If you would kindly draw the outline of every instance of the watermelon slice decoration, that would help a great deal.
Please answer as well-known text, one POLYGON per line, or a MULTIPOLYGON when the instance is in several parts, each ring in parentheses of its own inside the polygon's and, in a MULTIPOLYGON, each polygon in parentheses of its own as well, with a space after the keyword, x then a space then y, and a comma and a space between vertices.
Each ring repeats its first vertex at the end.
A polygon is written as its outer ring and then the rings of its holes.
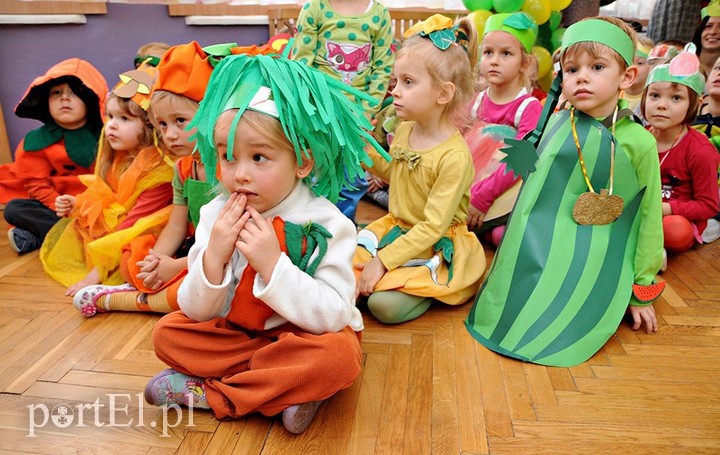
POLYGON ((649 285, 645 285, 633 284, 633 294, 637 300, 641 303, 650 303, 656 299, 661 295, 664 290, 666 285, 666 281, 663 281, 649 285))

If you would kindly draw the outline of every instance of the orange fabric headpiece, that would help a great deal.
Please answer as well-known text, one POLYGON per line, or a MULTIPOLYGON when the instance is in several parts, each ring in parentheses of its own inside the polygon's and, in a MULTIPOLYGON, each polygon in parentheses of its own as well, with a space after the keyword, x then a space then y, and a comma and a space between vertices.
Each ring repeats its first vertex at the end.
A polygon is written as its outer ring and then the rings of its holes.
POLYGON ((198 102, 203 99, 213 68, 206 53, 196 41, 171 47, 163 55, 157 67, 159 73, 152 91, 163 90, 187 97, 198 102))

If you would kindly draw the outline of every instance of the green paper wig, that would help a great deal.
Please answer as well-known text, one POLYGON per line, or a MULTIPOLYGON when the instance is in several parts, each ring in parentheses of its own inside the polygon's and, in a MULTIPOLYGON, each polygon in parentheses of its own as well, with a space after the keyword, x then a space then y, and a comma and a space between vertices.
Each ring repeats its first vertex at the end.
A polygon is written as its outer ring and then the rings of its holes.
POLYGON ((213 135, 217 119, 223 111, 239 109, 230 127, 227 154, 232 159, 236 126, 252 99, 262 87, 269 87, 277 109, 278 117, 287 138, 294 148, 299 165, 303 156, 314 158, 314 167, 306 181, 315 194, 336 202, 342 185, 365 175, 361 164, 372 166, 372 161, 364 149, 369 144, 389 162, 390 158, 370 133, 372 127, 360 104, 352 102, 345 94, 377 104, 373 98, 300 62, 277 56, 257 55, 234 55, 221 59, 211 76, 205 96, 188 128, 197 127, 195 136, 202 160, 206 167, 208 182, 216 183, 217 153, 213 135))

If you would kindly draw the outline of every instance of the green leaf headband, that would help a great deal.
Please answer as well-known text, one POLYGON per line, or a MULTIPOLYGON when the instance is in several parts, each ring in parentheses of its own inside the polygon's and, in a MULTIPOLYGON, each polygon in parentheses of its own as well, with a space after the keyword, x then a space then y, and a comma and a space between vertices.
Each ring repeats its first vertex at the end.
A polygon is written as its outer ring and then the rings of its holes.
POLYGON ((720 16, 720 1, 712 0, 709 5, 701 10, 701 20, 708 16, 713 17, 720 16))
POLYGON ((698 58, 695 53, 696 48, 693 43, 688 43, 682 52, 675 57, 667 64, 658 65, 652 69, 647 78, 645 85, 646 89, 651 83, 662 82, 666 82, 675 83, 687 86, 699 95, 703 92, 705 84, 705 79, 700 71, 700 64, 698 58))
POLYGON ((368 143, 386 159, 391 159, 370 134, 372 127, 360 104, 352 101, 346 94, 368 101, 371 105, 378 103, 370 96, 301 63, 281 57, 264 55, 231 55, 220 60, 212 73, 205 96, 188 128, 196 128, 195 138, 203 162, 207 169, 207 178, 212 184, 216 184, 217 153, 213 135, 217 118, 226 110, 239 109, 230 127, 227 155, 232 159, 236 126, 246 109, 256 110, 278 118, 289 141, 293 146, 298 162, 311 155, 314 160, 314 167, 306 181, 314 193, 335 202, 344 183, 365 175, 361 163, 371 167, 372 161, 364 150, 368 143))
POLYGON ((460 44, 467 52, 467 44, 468 38, 464 32, 458 31, 459 25, 453 25, 452 19, 440 14, 435 14, 424 20, 414 25, 405 31, 404 39, 414 35, 419 35, 427 38, 439 49, 444 51, 454 44, 460 44))
POLYGON ((596 42, 604 45, 616 51, 621 56, 628 66, 633 64, 635 49, 631 37, 619 27, 607 21, 598 19, 590 19, 577 22, 568 27, 563 36, 561 48, 565 51, 571 46, 580 42, 596 42))
POLYGON ((494 14, 488 18, 485 24, 483 36, 490 32, 497 31, 503 31, 508 33, 517 38, 528 53, 532 53, 532 49, 538 34, 538 27, 533 18, 526 13, 522 12, 516 12, 514 13, 506 13, 494 14))

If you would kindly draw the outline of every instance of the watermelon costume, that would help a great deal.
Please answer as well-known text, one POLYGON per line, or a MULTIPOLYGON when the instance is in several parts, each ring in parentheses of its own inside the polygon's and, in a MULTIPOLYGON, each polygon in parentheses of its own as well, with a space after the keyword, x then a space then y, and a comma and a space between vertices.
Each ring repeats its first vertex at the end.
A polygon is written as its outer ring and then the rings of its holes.
MULTIPOLYGON (((615 125, 616 145, 613 194, 623 197, 624 207, 618 219, 607 225, 578 225, 572 214, 576 199, 588 189, 579 163, 577 149, 572 136, 569 110, 551 116, 540 138, 534 171, 526 178, 488 275, 466 320, 467 330, 483 345, 496 352, 519 359, 550 366, 572 366, 583 362, 596 353, 616 330, 629 305, 647 305, 651 302, 637 300, 633 295, 633 284, 644 286, 651 285, 662 262, 662 217, 658 158, 654 137, 629 117, 620 118, 615 125)), ((577 111, 575 115, 576 128, 589 178, 595 189, 608 188, 612 134, 602 123, 577 111)))

